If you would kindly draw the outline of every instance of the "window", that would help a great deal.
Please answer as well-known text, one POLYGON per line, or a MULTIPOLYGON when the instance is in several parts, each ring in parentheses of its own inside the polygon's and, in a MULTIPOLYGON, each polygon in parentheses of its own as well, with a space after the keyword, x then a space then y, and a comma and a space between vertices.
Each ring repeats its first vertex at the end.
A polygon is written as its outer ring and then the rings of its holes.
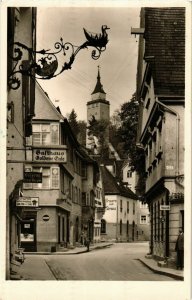
POLYGON ((14 106, 13 102, 12 102, 8 104, 7 109, 7 121, 11 123, 15 122, 14 121, 14 106))
POLYGON ((48 144, 58 145, 59 143, 59 124, 55 124, 57 123, 53 124, 33 124, 33 145, 50 145, 48 144))
POLYGON ((122 220, 120 220, 120 235, 122 235, 122 220))
POLYGON ((132 177, 132 171, 128 170, 127 173, 127 177, 130 178, 132 177))
POLYGON ((133 203, 133 216, 135 213, 135 203, 133 203))
POLYGON ((148 109, 150 105, 150 98, 148 98, 146 104, 145 108, 148 109))
POLYGON ((82 163, 82 167, 81 172, 83 178, 86 179, 87 177, 87 165, 84 163, 82 163))
POLYGON ((24 188, 27 189, 58 189, 59 187, 59 167, 34 167, 26 166, 25 168, 25 172, 29 171, 38 172, 42 173, 42 183, 24 183, 24 188))
POLYGON ((82 192, 82 206, 86 206, 86 193, 84 192, 82 192))
POLYGON ((126 232, 128 237, 129 235, 129 221, 127 221, 127 231, 126 232))
POLYGON ((122 212, 122 200, 120 200, 120 212, 122 212))
POLYGON ((127 212, 129 215, 129 200, 127 203, 127 212))
POLYGON ((64 193, 64 171, 62 167, 60 170, 60 188, 62 193, 64 193))
POLYGON ((145 209, 149 208, 148 207, 148 204, 143 201, 141 202, 140 203, 140 208, 145 209))
POLYGON ((101 219, 101 234, 105 234, 106 232, 106 221, 103 219, 101 219))
POLYGON ((145 215, 141 215, 140 218, 140 224, 147 224, 147 216, 145 215))

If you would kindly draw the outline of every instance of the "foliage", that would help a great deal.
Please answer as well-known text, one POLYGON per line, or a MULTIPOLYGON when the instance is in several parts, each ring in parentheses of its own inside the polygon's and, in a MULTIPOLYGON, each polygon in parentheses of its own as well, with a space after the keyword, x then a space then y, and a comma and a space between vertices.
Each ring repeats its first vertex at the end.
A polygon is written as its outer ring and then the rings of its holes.
POLYGON ((86 146, 86 133, 87 123, 85 121, 81 120, 77 122, 79 123, 78 124, 79 132, 77 136, 77 139, 79 143, 83 146, 86 146))
POLYGON ((139 105, 137 100, 135 94, 134 94, 129 102, 127 102, 121 105, 121 108, 119 114, 121 121, 121 125, 119 129, 118 128, 118 133, 121 137, 124 143, 124 150, 126 153, 130 161, 130 165, 132 166, 133 171, 137 172, 139 176, 139 184, 138 182, 140 192, 144 192, 145 180, 145 157, 143 149, 139 148, 136 146, 137 142, 137 130, 139 114, 139 105))
POLYGON ((97 145, 95 145, 97 148, 99 156, 100 154, 100 160, 102 161, 104 159, 108 158, 108 141, 106 138, 107 135, 108 137, 109 123, 108 121, 103 119, 101 120, 96 120, 94 116, 93 115, 91 120, 89 120, 89 125, 87 126, 88 130, 88 134, 89 136, 93 136, 97 138, 97 145))
POLYGON ((79 126, 77 120, 77 115, 74 109, 72 109, 72 110, 68 117, 68 121, 72 130, 74 135, 77 137, 80 129, 79 130, 79 126))

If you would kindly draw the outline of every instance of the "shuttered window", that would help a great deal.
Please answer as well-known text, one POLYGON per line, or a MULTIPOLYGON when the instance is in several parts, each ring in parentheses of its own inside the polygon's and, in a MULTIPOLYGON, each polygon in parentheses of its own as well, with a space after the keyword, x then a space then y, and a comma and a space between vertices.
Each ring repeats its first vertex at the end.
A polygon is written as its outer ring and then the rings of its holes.
POLYGON ((51 133, 51 144, 57 145, 58 143, 59 145, 59 124, 52 124, 50 125, 51 133))
POLYGON ((51 170, 52 170, 51 175, 52 179, 51 177, 52 181, 52 188, 59 188, 59 167, 52 167, 51 170))

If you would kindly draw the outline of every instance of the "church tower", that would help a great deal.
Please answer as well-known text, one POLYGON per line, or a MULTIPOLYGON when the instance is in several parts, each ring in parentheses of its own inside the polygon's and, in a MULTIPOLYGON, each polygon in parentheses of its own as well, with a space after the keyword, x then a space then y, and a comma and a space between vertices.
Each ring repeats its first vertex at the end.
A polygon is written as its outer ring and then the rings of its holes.
MULTIPOLYGON (((105 120, 109 122, 110 118, 110 105, 109 101, 106 100, 106 94, 101 83, 100 70, 98 65, 98 72, 96 85, 91 95, 91 101, 87 101, 87 124, 89 124, 89 119, 90 121, 93 117, 97 120, 105 120)), ((86 142, 86 147, 91 148, 91 142, 90 139, 92 138, 87 135, 86 142)), ((109 141, 109 132, 107 129, 106 134, 106 141, 109 141)))

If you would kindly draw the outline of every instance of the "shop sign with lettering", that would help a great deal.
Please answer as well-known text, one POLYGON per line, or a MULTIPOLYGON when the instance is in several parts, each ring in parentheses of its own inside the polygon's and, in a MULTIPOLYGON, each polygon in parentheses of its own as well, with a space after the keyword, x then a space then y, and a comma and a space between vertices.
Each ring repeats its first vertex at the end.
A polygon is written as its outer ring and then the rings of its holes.
POLYGON ((24 172, 24 182, 27 183, 42 183, 42 173, 40 172, 24 172))
POLYGON ((66 158, 66 149, 61 149, 63 150, 57 149, 33 149, 33 161, 40 162, 45 162, 66 163, 67 159, 66 158))
POLYGON ((16 206, 25 207, 38 207, 39 203, 39 198, 37 197, 19 197, 16 201, 16 206))
POLYGON ((170 205, 160 205, 160 210, 170 210, 170 205))

